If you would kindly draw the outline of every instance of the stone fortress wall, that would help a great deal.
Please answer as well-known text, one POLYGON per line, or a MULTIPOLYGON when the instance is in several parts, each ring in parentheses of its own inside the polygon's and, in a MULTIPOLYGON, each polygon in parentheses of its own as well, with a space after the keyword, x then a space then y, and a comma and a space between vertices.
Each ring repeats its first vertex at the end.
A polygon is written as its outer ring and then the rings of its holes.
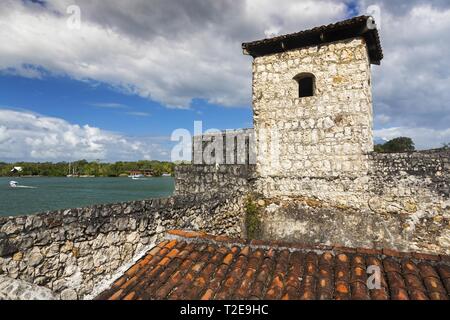
POLYGON ((334 206, 349 207, 362 210, 369 209, 379 212, 383 208, 388 208, 392 211, 395 206, 400 210, 408 208, 406 204, 398 203, 394 204, 390 199, 410 199, 406 201, 415 203, 414 207, 440 206, 445 203, 449 197, 450 150, 429 150, 410 153, 390 154, 384 154, 372 152, 367 155, 368 161, 368 171, 358 177, 338 176, 325 177, 318 179, 314 177, 303 177, 295 178, 277 177, 265 180, 266 184, 262 187, 271 191, 267 197, 294 197, 299 196, 315 198, 334 206), (276 189, 272 185, 277 185, 280 187, 276 189))
POLYGON ((255 57, 253 63, 253 98, 256 156, 256 178, 254 188, 265 205, 261 219, 264 238, 290 240, 311 243, 331 242, 350 246, 379 247, 449 253, 450 249, 450 202, 449 198, 450 176, 449 160, 450 151, 433 151, 402 154, 378 154, 373 152, 371 76, 371 62, 367 45, 363 36, 355 38, 255 57), (315 91, 313 96, 300 98, 296 76, 304 73, 315 75, 315 91))
POLYGON ((250 188, 255 177, 255 165, 221 165, 217 166, 213 165, 181 165, 176 167, 175 182, 175 194, 179 195, 186 194, 210 193, 217 194, 225 194, 230 192, 234 193, 247 194, 252 191, 250 188))
MULTIPOLYGON (((256 202, 261 202, 259 218, 261 225, 261 232, 258 236, 264 239, 276 239, 311 244, 325 243, 369 248, 388 248, 403 251, 412 251, 450 254, 450 150, 441 149, 397 154, 383 154, 372 152, 366 154, 367 169, 352 176, 345 171, 333 173, 329 176, 306 176, 303 171, 291 176, 286 175, 261 178, 256 165, 190 165, 177 167, 176 182, 176 192, 180 194, 217 193, 228 191, 232 188, 238 188, 239 193, 246 194, 254 198, 256 202), (271 191, 266 193, 260 189, 271 191)), ((199 140, 208 141, 209 138, 195 137, 199 140)))
POLYGON ((195 193, 222 192, 230 189, 229 182, 241 192, 246 192, 264 205, 260 207, 261 238, 294 241, 310 244, 322 243, 344 245, 351 247, 382 248, 433 253, 450 253, 450 150, 441 149, 397 154, 383 154, 372 152, 365 154, 367 169, 355 175, 343 171, 334 173, 328 176, 308 176, 302 171, 292 175, 261 177, 255 165, 191 165, 178 167, 176 177, 177 193, 188 194, 195 193))
POLYGON ((322 184, 323 178, 336 177, 350 179, 366 175, 369 169, 367 154, 373 150, 372 123, 372 102, 370 86, 370 63, 364 39, 357 38, 324 45, 299 49, 255 58, 253 65, 253 98, 255 131, 257 154, 258 191, 269 197, 280 193, 287 194, 292 187, 295 194, 304 182, 322 184), (299 98, 296 76, 305 73, 312 73, 315 77, 315 96, 299 98), (279 155, 271 161, 266 161, 272 157, 274 146, 279 155))
POLYGON ((241 129, 237 130, 229 130, 193 136, 192 153, 192 164, 197 165, 225 164, 230 165, 237 165, 254 164, 256 163, 254 131, 253 129, 241 129))
POLYGON ((161 240, 167 230, 178 229, 202 230, 212 234, 239 237, 243 234, 244 212, 244 191, 240 185, 234 189, 229 181, 227 188, 230 192, 213 193, 209 192, 180 195, 164 199, 156 199, 65 210, 20 217, 0 217, 0 299, 31 299, 36 298, 75 299, 92 298, 108 286, 140 257, 161 240), (232 191, 237 189, 242 190, 237 194, 232 191))
POLYGON ((324 178, 319 185, 317 180, 301 181, 289 180, 285 183, 296 186, 285 193, 281 192, 271 197, 259 196, 263 203, 261 210, 262 233, 260 238, 286 240, 307 243, 338 244, 353 247, 381 248, 432 253, 450 254, 450 150, 434 150, 400 154, 384 154, 370 153, 369 158, 369 170, 366 175, 355 178, 324 178))

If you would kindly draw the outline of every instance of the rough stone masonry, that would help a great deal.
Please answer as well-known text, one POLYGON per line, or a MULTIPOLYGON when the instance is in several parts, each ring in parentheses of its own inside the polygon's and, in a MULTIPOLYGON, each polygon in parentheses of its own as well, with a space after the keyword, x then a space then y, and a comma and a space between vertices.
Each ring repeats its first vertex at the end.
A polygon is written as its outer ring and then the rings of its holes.
POLYGON ((257 168, 259 175, 258 188, 264 195, 287 194, 297 194, 303 178, 314 179, 316 184, 323 184, 323 177, 337 177, 354 178, 367 174, 369 167, 367 154, 373 150, 372 128, 372 109, 370 89, 370 64, 363 39, 354 39, 322 46, 296 50, 284 53, 256 58, 254 62, 254 102, 256 146, 264 151, 257 152, 257 168), (298 98, 298 85, 294 76, 308 72, 315 76, 316 92, 314 96, 298 98), (267 129, 274 130, 273 134, 278 135, 279 143, 278 156, 271 162, 271 149, 263 139, 262 131, 267 129))
POLYGON ((337 243, 353 246, 387 247, 405 250, 417 250, 450 253, 449 151, 444 151, 381 155, 373 152, 372 119, 371 64, 379 64, 383 57, 378 31, 374 28, 370 17, 359 17, 335 24, 284 36, 243 44, 244 52, 253 56, 253 99, 256 157, 256 180, 254 188, 267 205, 261 209, 262 237, 287 239, 310 243, 337 243), (301 94, 305 76, 312 81, 312 92, 307 96, 301 94))

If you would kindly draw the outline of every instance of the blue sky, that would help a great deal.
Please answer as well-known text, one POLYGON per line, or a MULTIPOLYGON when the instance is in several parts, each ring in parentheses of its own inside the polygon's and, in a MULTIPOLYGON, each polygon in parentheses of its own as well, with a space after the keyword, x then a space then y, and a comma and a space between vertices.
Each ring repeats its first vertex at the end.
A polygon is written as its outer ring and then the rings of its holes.
POLYGON ((252 126, 251 95, 251 58, 242 54, 240 43, 330 23, 367 12, 374 4, 380 11, 380 33, 385 56, 381 66, 373 68, 374 125, 376 139, 389 139, 399 136, 412 136, 420 150, 439 146, 450 141, 450 61, 450 3, 442 0, 422 1, 354 0, 253 0, 231 1, 219 0, 211 2, 174 0, 169 2, 161 0, 103 1, 71 0, 25 1, 5 0, 0 9, 0 41, 9 45, 0 47, 0 161, 46 161, 73 160, 81 158, 106 160, 169 159, 171 146, 170 135, 177 128, 193 129, 193 121, 202 120, 205 129, 247 128, 252 126), (80 10, 79 28, 73 28, 74 15, 70 8, 75 4, 80 10))
POLYGON ((87 124, 110 131, 116 131, 131 136, 170 136, 173 130, 180 128, 186 128, 192 130, 194 121, 200 120, 204 122, 205 129, 211 128, 224 129, 252 127, 252 112, 250 106, 243 107, 227 108, 218 105, 210 104, 200 99, 194 99, 189 109, 169 108, 160 103, 136 95, 124 93, 110 86, 98 82, 73 80, 66 76, 53 77, 47 76, 41 79, 32 79, 19 76, 0 75, 0 85, 2 92, 0 97, 2 108, 23 109, 47 116, 61 118, 71 123, 82 124, 87 124))

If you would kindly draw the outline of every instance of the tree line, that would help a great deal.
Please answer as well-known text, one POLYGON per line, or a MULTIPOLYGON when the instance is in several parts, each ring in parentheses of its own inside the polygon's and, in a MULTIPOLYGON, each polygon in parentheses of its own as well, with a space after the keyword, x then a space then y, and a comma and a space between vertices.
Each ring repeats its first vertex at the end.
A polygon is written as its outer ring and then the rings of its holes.
MULTIPOLYGON (((416 151, 415 144, 411 138, 407 137, 399 137, 388 141, 382 144, 376 144, 373 151, 380 153, 399 153, 412 152, 416 151)), ((450 149, 450 143, 442 143, 442 147, 437 149, 447 150, 450 149)))
POLYGON ((163 162, 154 160, 150 161, 145 160, 133 162, 119 162, 111 163, 89 162, 85 160, 70 162, 57 162, 59 163, 45 162, 41 163, 37 162, 22 162, 10 163, 0 162, 0 176, 13 176, 19 174, 23 176, 40 176, 61 177, 69 175, 67 174, 85 175, 99 177, 116 177, 129 175, 130 171, 149 170, 153 176, 160 176, 164 174, 173 174, 175 164, 170 162, 163 162), (12 173, 11 170, 15 167, 21 167, 23 171, 19 173, 12 173))
POLYGON ((374 146, 374 151, 380 153, 396 153, 411 152, 415 151, 415 144, 411 138, 407 137, 399 137, 388 141, 383 144, 378 144, 374 146))

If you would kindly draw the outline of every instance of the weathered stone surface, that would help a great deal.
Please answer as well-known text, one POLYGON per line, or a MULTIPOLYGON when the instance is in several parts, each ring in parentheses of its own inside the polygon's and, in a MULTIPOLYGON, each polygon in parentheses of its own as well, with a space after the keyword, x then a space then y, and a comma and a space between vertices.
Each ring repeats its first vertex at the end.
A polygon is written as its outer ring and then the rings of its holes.
POLYGON ((12 261, 21 261, 23 257, 23 253, 19 252, 17 252, 17 253, 13 255, 12 259, 14 260, 12 261))
POLYGON ((288 197, 284 202, 289 210, 285 208, 269 211, 267 207, 263 224, 265 228, 265 237, 296 240, 308 243, 314 243, 326 241, 336 244, 390 248, 398 250, 450 254, 449 218, 450 214, 450 200, 449 196, 450 178, 450 170, 445 168, 445 164, 450 158, 450 150, 434 150, 400 154, 383 154, 371 153, 369 159, 369 170, 367 175, 354 179, 339 177, 332 179, 301 178, 296 180, 290 179, 283 180, 284 187, 278 193, 288 197), (315 215, 308 215, 305 209, 296 209, 299 196, 315 215), (326 210, 316 210, 321 207, 338 209, 333 215, 326 210), (297 228, 309 230, 307 234, 302 234, 297 228), (328 234, 328 238, 322 236, 328 234))
POLYGON ((267 206, 262 207, 262 231, 261 238, 268 240, 274 239, 298 242, 306 244, 340 245, 353 248, 359 247, 383 249, 387 248, 402 251, 422 251, 420 252, 450 254, 450 247, 448 243, 449 235, 445 226, 435 222, 431 219, 426 222, 417 222, 416 227, 410 228, 411 216, 400 214, 375 214, 369 210, 358 210, 350 208, 337 208, 324 203, 298 198, 286 198, 282 199, 266 199, 267 206))
POLYGON ((40 248, 35 247, 30 253, 30 254, 28 258, 28 264, 33 267, 34 267, 40 264, 44 259, 44 258, 39 249, 40 248))
POLYGON ((16 218, 15 220, 11 220, 9 221, 1 227, 0 232, 5 233, 3 234, 9 235, 20 232, 23 228, 23 226, 16 218))
POLYGON ((370 85, 370 64, 364 39, 350 39, 337 43, 326 44, 322 46, 306 48, 254 58, 253 67, 253 102, 256 146, 258 147, 257 158, 258 190, 266 196, 280 195, 288 191, 290 179, 293 185, 298 185, 299 178, 307 177, 316 180, 326 177, 342 176, 356 178, 368 171, 367 153, 373 150, 372 133, 372 101, 370 85), (313 74, 315 78, 315 96, 299 98, 299 85, 295 77, 303 74, 313 74))
POLYGON ((249 192, 249 180, 253 179, 253 176, 255 172, 255 165, 221 165, 217 166, 213 165, 184 165, 176 167, 175 180, 175 194, 196 194, 207 193, 211 194, 220 193, 218 194, 234 193, 238 192, 245 193, 249 192))
POLYGON ((8 239, 6 238, 0 240, 0 257, 7 257, 11 256, 19 250, 17 245, 8 239))
POLYGON ((57 298, 50 289, 28 283, 30 282, 14 279, 8 277, 0 274, 0 300, 54 300, 57 298))
POLYGON ((75 290, 71 289, 67 289, 61 292, 61 300, 77 300, 78 298, 77 292, 75 290))

